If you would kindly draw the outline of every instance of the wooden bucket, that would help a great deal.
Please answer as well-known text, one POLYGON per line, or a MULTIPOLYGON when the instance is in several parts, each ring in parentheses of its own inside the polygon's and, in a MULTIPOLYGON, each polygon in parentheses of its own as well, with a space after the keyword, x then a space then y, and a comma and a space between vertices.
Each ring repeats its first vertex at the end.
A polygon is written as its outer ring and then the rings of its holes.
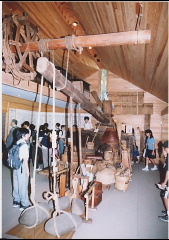
POLYGON ((88 142, 87 144, 87 148, 90 149, 94 149, 94 143, 92 142, 88 142))
POLYGON ((111 151, 105 151, 104 154, 104 160, 112 160, 113 158, 113 152, 111 151))
POLYGON ((130 176, 129 175, 125 175, 121 176, 117 174, 115 174, 116 182, 116 183, 115 187, 119 190, 123 190, 123 191, 127 190, 129 186, 129 182, 130 176))

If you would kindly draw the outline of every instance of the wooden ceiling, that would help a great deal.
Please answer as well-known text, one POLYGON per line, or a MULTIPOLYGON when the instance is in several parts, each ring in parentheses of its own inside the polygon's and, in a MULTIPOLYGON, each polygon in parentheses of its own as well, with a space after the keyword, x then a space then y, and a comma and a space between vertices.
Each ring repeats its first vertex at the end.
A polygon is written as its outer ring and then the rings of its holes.
MULTIPOLYGON (((102 68, 106 69, 137 86, 145 91, 150 93, 165 102, 168 102, 168 2, 79 2, 21 2, 5 2, 2 2, 2 17, 12 14, 21 15, 25 12, 27 13, 31 22, 35 25, 40 27, 40 38, 45 39, 57 39, 62 37, 75 35, 76 36, 92 35, 132 31, 139 30, 151 30, 151 38, 150 43, 132 45, 112 46, 96 47, 91 49, 84 48, 81 54, 75 51, 70 51, 69 74, 74 78, 85 79, 102 68), (75 22, 79 23, 76 27, 71 24, 75 22)), ((55 58, 55 64, 60 67, 66 69, 67 50, 59 49, 54 52, 55 58)))

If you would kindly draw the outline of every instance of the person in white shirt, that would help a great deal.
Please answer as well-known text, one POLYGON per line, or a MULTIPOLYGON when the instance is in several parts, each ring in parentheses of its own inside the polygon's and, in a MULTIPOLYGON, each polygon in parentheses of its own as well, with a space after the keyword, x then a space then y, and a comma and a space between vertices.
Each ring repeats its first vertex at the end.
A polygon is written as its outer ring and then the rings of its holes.
POLYGON ((20 160, 23 161, 19 169, 17 170, 13 170, 13 208, 20 207, 20 211, 24 211, 23 210, 31 205, 29 200, 28 193, 28 188, 29 174, 30 176, 28 163, 29 155, 29 150, 28 146, 26 142, 28 141, 30 137, 29 130, 25 128, 19 128, 16 135, 17 139, 17 145, 20 143, 26 143, 21 146, 20 145, 19 156, 20 160))
POLYGON ((84 130, 94 130, 92 123, 89 121, 89 117, 87 116, 85 116, 84 119, 85 123, 84 121, 84 130))

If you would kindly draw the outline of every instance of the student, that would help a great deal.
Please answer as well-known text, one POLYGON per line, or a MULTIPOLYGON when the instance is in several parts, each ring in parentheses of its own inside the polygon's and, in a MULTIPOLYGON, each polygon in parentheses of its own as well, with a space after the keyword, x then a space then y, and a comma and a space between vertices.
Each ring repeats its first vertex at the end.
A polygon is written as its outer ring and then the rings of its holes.
POLYGON ((31 130, 29 126, 30 126, 30 125, 29 121, 25 121, 22 125, 24 129, 25 128, 29 130, 29 134, 31 135, 31 130))
POLYGON ((158 154, 160 159, 161 157, 161 155, 163 150, 162 149, 162 144, 163 146, 162 141, 159 141, 158 144, 158 154))
POLYGON ((169 195, 168 186, 169 175, 168 162, 169 146, 169 145, 168 141, 165 141, 163 145, 163 153, 166 159, 164 166, 165 174, 165 178, 163 182, 161 184, 161 188, 164 188, 163 193, 162 191, 164 205, 165 205, 166 210, 165 210, 161 212, 165 215, 163 216, 158 216, 159 219, 165 222, 168 222, 168 216, 169 212, 168 205, 168 199, 169 195))
POLYGON ((26 144, 24 144, 20 147, 19 154, 20 159, 24 161, 18 170, 13 169, 13 206, 14 208, 19 207, 20 211, 22 211, 31 205, 30 204, 30 203, 28 195, 28 188, 29 174, 30 176, 28 163, 29 155, 29 149, 27 144, 26 143, 29 139, 30 135, 29 134, 29 130, 25 128, 19 128, 16 135, 17 139, 17 144, 24 142, 26 144))
POLYGON ((12 128, 11 128, 8 136, 6 140, 6 148, 11 148, 15 143, 16 145, 16 133, 18 128, 19 130, 19 127, 17 125, 17 121, 16 119, 12 119, 11 124, 12 128))
POLYGON ((3 163, 6 167, 7 165, 7 161, 9 149, 12 148, 13 145, 16 144, 17 139, 16 138, 17 129, 18 131, 19 127, 17 126, 17 122, 19 122, 15 119, 12 119, 11 124, 11 128, 8 135, 6 140, 6 144, 3 155, 3 163))
POLYGON ((66 126, 65 125, 61 125, 61 131, 59 133, 59 141, 58 139, 59 147, 59 156, 61 159, 61 157, 64 152, 66 144, 66 126))
POLYGON ((50 166, 51 162, 51 157, 49 153, 49 149, 52 148, 52 143, 50 141, 50 129, 49 131, 48 126, 46 129, 45 125, 41 125, 39 131, 39 140, 42 151, 43 164, 43 168, 46 168, 50 166))
POLYGON ((35 130, 35 126, 34 124, 30 124, 31 135, 30 138, 30 150, 29 159, 32 159, 32 163, 34 167, 35 156, 36 150, 36 139, 37 131, 35 130))
POLYGON ((150 169, 153 170, 151 171, 158 170, 158 167, 157 167, 154 159, 156 158, 155 145, 155 140, 153 136, 152 131, 149 129, 148 128, 145 132, 147 140, 146 143, 147 149, 146 147, 146 152, 145 156, 146 160, 146 164, 145 168, 141 169, 144 171, 149 171, 148 165, 149 161, 149 160, 153 163, 154 167, 150 169))
POLYGON ((60 123, 56 123, 55 127, 56 133, 59 137, 59 133, 61 129, 60 128, 60 123))
POLYGON ((84 119, 85 123, 84 121, 84 130, 94 130, 92 123, 89 121, 89 117, 87 116, 85 116, 84 119))

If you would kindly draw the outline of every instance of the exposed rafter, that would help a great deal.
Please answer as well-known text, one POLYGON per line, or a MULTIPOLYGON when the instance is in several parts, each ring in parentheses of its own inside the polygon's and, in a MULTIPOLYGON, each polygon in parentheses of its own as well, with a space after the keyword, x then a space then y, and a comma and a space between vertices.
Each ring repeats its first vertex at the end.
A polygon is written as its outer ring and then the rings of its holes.
MULTIPOLYGON (((84 29, 75 15, 69 3, 65 2, 57 2, 56 4, 62 15, 66 21, 72 28, 73 29, 76 36, 85 36, 86 34, 84 29), (73 23, 77 23, 76 27, 75 25, 74 27, 73 23)), ((99 68, 104 69, 102 68, 106 68, 105 67, 103 63, 104 62, 100 62, 100 58, 94 56, 98 56, 97 51, 93 48, 87 48, 87 50, 90 54, 91 56, 96 62, 99 68)), ((91 47, 90 45, 89 47, 91 47)))

